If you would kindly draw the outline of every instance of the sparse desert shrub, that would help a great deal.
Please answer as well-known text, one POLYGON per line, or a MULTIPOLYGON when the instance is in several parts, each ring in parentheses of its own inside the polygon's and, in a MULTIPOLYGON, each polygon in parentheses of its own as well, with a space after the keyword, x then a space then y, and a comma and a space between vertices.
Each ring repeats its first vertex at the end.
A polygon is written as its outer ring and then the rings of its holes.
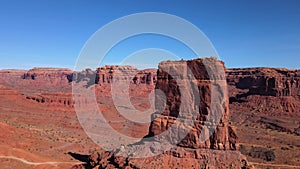
POLYGON ((287 147, 281 147, 281 150, 289 150, 289 148, 287 147))
POLYGON ((239 150, 242 154, 247 155, 248 152, 247 151, 246 147, 244 145, 240 144, 239 146, 239 150))
POLYGON ((274 161, 275 159, 275 154, 273 150, 270 150, 266 148, 260 147, 251 147, 251 148, 248 153, 248 155, 254 158, 257 158, 262 159, 266 161, 274 161))

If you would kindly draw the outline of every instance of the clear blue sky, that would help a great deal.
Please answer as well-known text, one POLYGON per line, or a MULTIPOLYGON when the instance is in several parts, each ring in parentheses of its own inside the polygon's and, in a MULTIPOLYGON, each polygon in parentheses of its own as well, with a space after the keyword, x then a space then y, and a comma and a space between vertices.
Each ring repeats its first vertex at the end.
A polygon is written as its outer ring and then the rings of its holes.
MULTIPOLYGON (((192 1, 184 0, 180 1, 172 0, 102 0, 68 0, 64 1, 58 0, 1 0, 0 5, 0 69, 11 68, 26 69, 34 67, 66 67, 73 68, 80 50, 91 35, 101 27, 113 20, 126 15, 141 12, 163 12, 179 16, 191 22, 201 29, 213 43, 219 54, 220 59, 224 60, 227 67, 251 67, 255 66, 278 67, 283 67, 295 69, 300 69, 299 63, 300 45, 300 1, 296 0, 246 0, 234 1, 230 0, 222 1, 192 1)), ((111 57, 107 58, 107 63, 118 63, 118 57, 127 55, 137 50, 145 48, 165 48, 184 58, 192 57, 186 49, 169 39, 153 36, 146 37, 135 37, 126 45, 121 45, 112 52, 111 57)))

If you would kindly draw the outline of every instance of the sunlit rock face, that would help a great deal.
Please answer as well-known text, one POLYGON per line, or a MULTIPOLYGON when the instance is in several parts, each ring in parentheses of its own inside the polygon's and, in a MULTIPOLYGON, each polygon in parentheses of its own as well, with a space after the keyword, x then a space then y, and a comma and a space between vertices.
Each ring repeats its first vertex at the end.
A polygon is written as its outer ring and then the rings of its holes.
POLYGON ((153 120, 150 127, 149 136, 153 136, 158 141, 166 141, 179 146, 191 148, 200 148, 224 150, 235 150, 237 137, 234 130, 229 124, 229 115, 227 87, 224 63, 213 58, 205 58, 186 61, 167 61, 159 63, 159 68, 157 72, 157 77, 156 90, 160 92, 156 96, 156 105, 157 111, 153 116, 153 120))

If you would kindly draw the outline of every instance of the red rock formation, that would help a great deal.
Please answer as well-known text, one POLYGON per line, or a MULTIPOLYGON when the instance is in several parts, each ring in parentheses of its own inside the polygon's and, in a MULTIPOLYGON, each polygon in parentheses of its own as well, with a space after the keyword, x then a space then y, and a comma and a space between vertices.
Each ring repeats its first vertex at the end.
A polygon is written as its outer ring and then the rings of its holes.
POLYGON ((248 69, 227 69, 227 80, 229 85, 230 93, 231 93, 230 98, 231 102, 237 102, 247 104, 248 101, 250 107, 257 105, 261 106, 256 110, 265 114, 272 113, 276 114, 285 113, 290 113, 299 111, 300 109, 299 103, 300 99, 300 71, 284 69, 270 68, 250 68, 248 69))
POLYGON ((248 95, 253 95, 276 96, 276 97, 283 96, 292 96, 300 100, 300 71, 294 70, 283 69, 273 68, 251 68, 247 69, 227 69, 227 77, 229 85, 234 86, 239 89, 249 89, 248 95))
MULTIPOLYGON (((213 58, 206 59, 197 59, 188 61, 168 62, 162 62, 159 66, 156 88, 165 93, 167 100, 165 108, 161 108, 162 112, 155 112, 153 122, 151 123, 150 132, 151 136, 159 135, 166 130, 170 130, 172 125, 175 126, 174 131, 166 135, 155 137, 158 141, 162 139, 166 139, 171 142, 175 143, 179 133, 189 126, 189 131, 186 137, 181 139, 183 140, 177 144, 180 146, 192 148, 204 148, 224 150, 236 150, 236 139, 231 136, 236 135, 229 125, 229 112, 225 71, 224 63, 213 58), (177 117, 181 118, 184 122, 186 118, 190 118, 194 113, 193 122, 191 126, 184 124, 176 123, 177 117), (186 90, 181 90, 190 88, 194 88, 191 95, 187 95, 186 90), (211 136, 205 140, 201 140, 201 135, 206 137, 211 136), (179 81, 177 77, 172 77, 169 72, 174 75, 179 75, 179 81), (181 108, 183 107, 187 107, 187 103, 189 108, 181 108), (183 75, 187 72, 187 76, 183 75), (194 79, 190 77, 194 75, 194 79)), ((156 99, 156 103, 160 108, 164 102, 160 100, 159 95, 156 99)))
POLYGON ((250 122, 260 126, 263 128, 267 128, 291 133, 295 133, 298 126, 300 115, 299 117, 300 107, 300 70, 293 70, 273 68, 246 68, 242 69, 227 69, 227 80, 229 85, 231 109, 233 118, 233 121, 238 123, 241 121, 250 122), (252 116, 252 118, 246 119, 241 119, 237 117, 242 115, 245 116, 252 116), (274 119, 275 116, 279 119, 274 119))
POLYGON ((43 68, 35 68, 28 71, 22 70, 4 70, 0 72, 1 78, 2 79, 9 85, 21 93, 28 95, 32 95, 41 93, 52 92, 71 92, 71 81, 72 71, 68 69, 63 69, 43 68))
MULTIPOLYGON (((35 68, 28 71, 24 70, 0 70, 1 80, 6 83, 6 84, 20 93, 24 94, 27 98, 41 104, 46 104, 49 106, 60 106, 73 107, 74 102, 72 99, 72 83, 87 82, 86 88, 96 84, 100 84, 95 89, 99 96, 98 100, 101 100, 101 97, 111 95, 110 89, 112 80, 115 75, 114 72, 117 70, 134 73, 130 81, 131 95, 136 95, 147 96, 149 92, 153 89, 156 78, 156 70, 149 69, 140 71, 130 66, 105 66, 93 71, 90 68, 80 72, 73 72, 69 69, 47 68, 35 68)), ((83 100, 78 102, 85 102, 83 100)), ((4 89, 2 93, 4 94, 4 89)))
POLYGON ((40 81, 44 81, 52 84, 56 84, 67 83, 72 81, 72 79, 70 75, 73 73, 70 69, 52 68, 35 68, 30 70, 21 77, 24 79, 28 79, 40 81))
POLYGON ((28 96, 26 96, 26 98, 34 101, 38 103, 45 104, 47 105, 45 106, 61 106, 72 107, 74 106, 74 102, 71 93, 42 93, 38 95, 28 96))
POLYGON ((105 66, 98 68, 96 72, 96 83, 101 85, 109 83, 112 83, 114 78, 117 78, 117 80, 128 80, 129 77, 131 81, 131 83, 138 85, 139 84, 145 84, 154 85, 156 81, 156 70, 154 69, 139 70, 131 66, 105 66), (114 74, 117 73, 117 75, 114 74))
POLYGON ((213 168, 233 168, 250 169, 251 167, 246 160, 245 156, 241 155, 238 151, 221 151, 201 149, 197 149, 177 148, 154 157, 142 158, 144 159, 136 158, 132 158, 117 156, 111 152, 95 153, 90 155, 87 164, 84 164, 73 166, 72 169, 77 169, 92 168, 96 169, 109 168, 138 169, 145 168, 160 168, 164 169, 175 168, 194 168, 213 168))
MULTIPOLYGON (((244 156, 237 151, 231 151, 236 149, 237 136, 234 128, 230 126, 229 119, 228 98, 227 93, 224 63, 213 58, 207 59, 198 59, 187 61, 169 61, 160 63, 157 78, 156 89, 161 91, 157 91, 155 100, 157 112, 153 115, 153 120, 150 127, 148 136, 139 143, 120 147, 113 152, 99 152, 90 156, 89 160, 85 165, 88 168, 180 168, 207 168, 211 167, 220 168, 250 168, 244 156), (165 151, 164 148, 165 142, 169 143, 175 147, 165 151), (179 138, 178 137, 181 133, 186 134, 178 143, 174 145, 179 138), (185 123, 188 118, 192 118, 192 124, 185 123), (195 88, 189 93, 184 93, 189 88, 195 88), (165 96, 167 102, 163 102, 162 92, 165 96), (208 137, 202 141, 201 134, 208 137), (166 131, 171 131, 164 135, 160 135, 166 131), (180 131, 187 130, 187 133, 180 131)), ((72 167, 75 168, 84 168, 83 164, 72 167)))

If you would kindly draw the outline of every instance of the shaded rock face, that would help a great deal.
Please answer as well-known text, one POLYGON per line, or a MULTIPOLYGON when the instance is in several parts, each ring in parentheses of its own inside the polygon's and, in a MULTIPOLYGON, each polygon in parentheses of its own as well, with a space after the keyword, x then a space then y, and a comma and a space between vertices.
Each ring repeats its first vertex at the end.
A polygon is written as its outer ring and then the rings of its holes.
POLYGON ((73 107, 75 102, 73 101, 72 94, 70 93, 42 93, 38 95, 29 96, 25 96, 27 97, 25 98, 36 102, 41 104, 45 104, 48 106, 62 106, 67 108, 68 107, 73 107))
POLYGON ((281 69, 273 68, 247 68, 243 69, 228 69, 226 73, 227 75, 227 80, 229 87, 230 99, 230 103, 233 105, 231 109, 235 112, 239 110, 249 111, 253 111, 268 115, 277 116, 295 116, 300 110, 300 71, 294 70, 281 69), (241 107, 247 107, 247 110, 245 110, 241 107))
POLYGON ((154 85, 156 81, 156 70, 154 69, 139 70, 131 66, 105 66, 98 68, 96 72, 96 78, 95 80, 96 84, 100 84, 101 85, 109 83, 112 83, 114 78, 114 77, 119 79, 116 80, 129 80, 126 78, 130 77, 130 79, 131 83, 136 84, 145 84, 154 85), (114 73, 122 73, 120 72, 125 73, 121 75, 123 76, 119 76, 115 77, 114 73))
POLYGON ((300 71, 294 70, 281 69, 271 68, 250 68, 248 69, 228 69, 227 74, 228 84, 234 86, 239 89, 249 89, 247 95, 253 95, 274 96, 278 97, 283 96, 292 96, 300 100, 300 71))
POLYGON ((159 66, 157 73, 157 78, 156 89, 159 90, 165 94, 166 102, 163 101, 159 94, 156 95, 156 108, 159 110, 153 116, 153 120, 150 127, 149 136, 156 136, 154 137, 157 141, 168 140, 172 144, 176 144, 183 147, 196 148, 216 149, 221 150, 236 150, 236 134, 229 124, 229 110, 224 63, 220 61, 210 58, 207 59, 199 59, 187 61, 169 62, 162 62, 159 66), (180 138, 181 133, 187 136, 180 138), (190 119, 191 123, 187 124, 188 119, 190 119), (165 133, 168 134, 162 134, 168 130, 172 130, 165 133), (192 89, 189 91, 184 89, 192 89))
POLYGON ((27 79, 41 81, 54 84, 68 83, 72 81, 72 71, 68 69, 47 68, 46 68, 36 68, 32 69, 22 75, 22 79, 27 79))

